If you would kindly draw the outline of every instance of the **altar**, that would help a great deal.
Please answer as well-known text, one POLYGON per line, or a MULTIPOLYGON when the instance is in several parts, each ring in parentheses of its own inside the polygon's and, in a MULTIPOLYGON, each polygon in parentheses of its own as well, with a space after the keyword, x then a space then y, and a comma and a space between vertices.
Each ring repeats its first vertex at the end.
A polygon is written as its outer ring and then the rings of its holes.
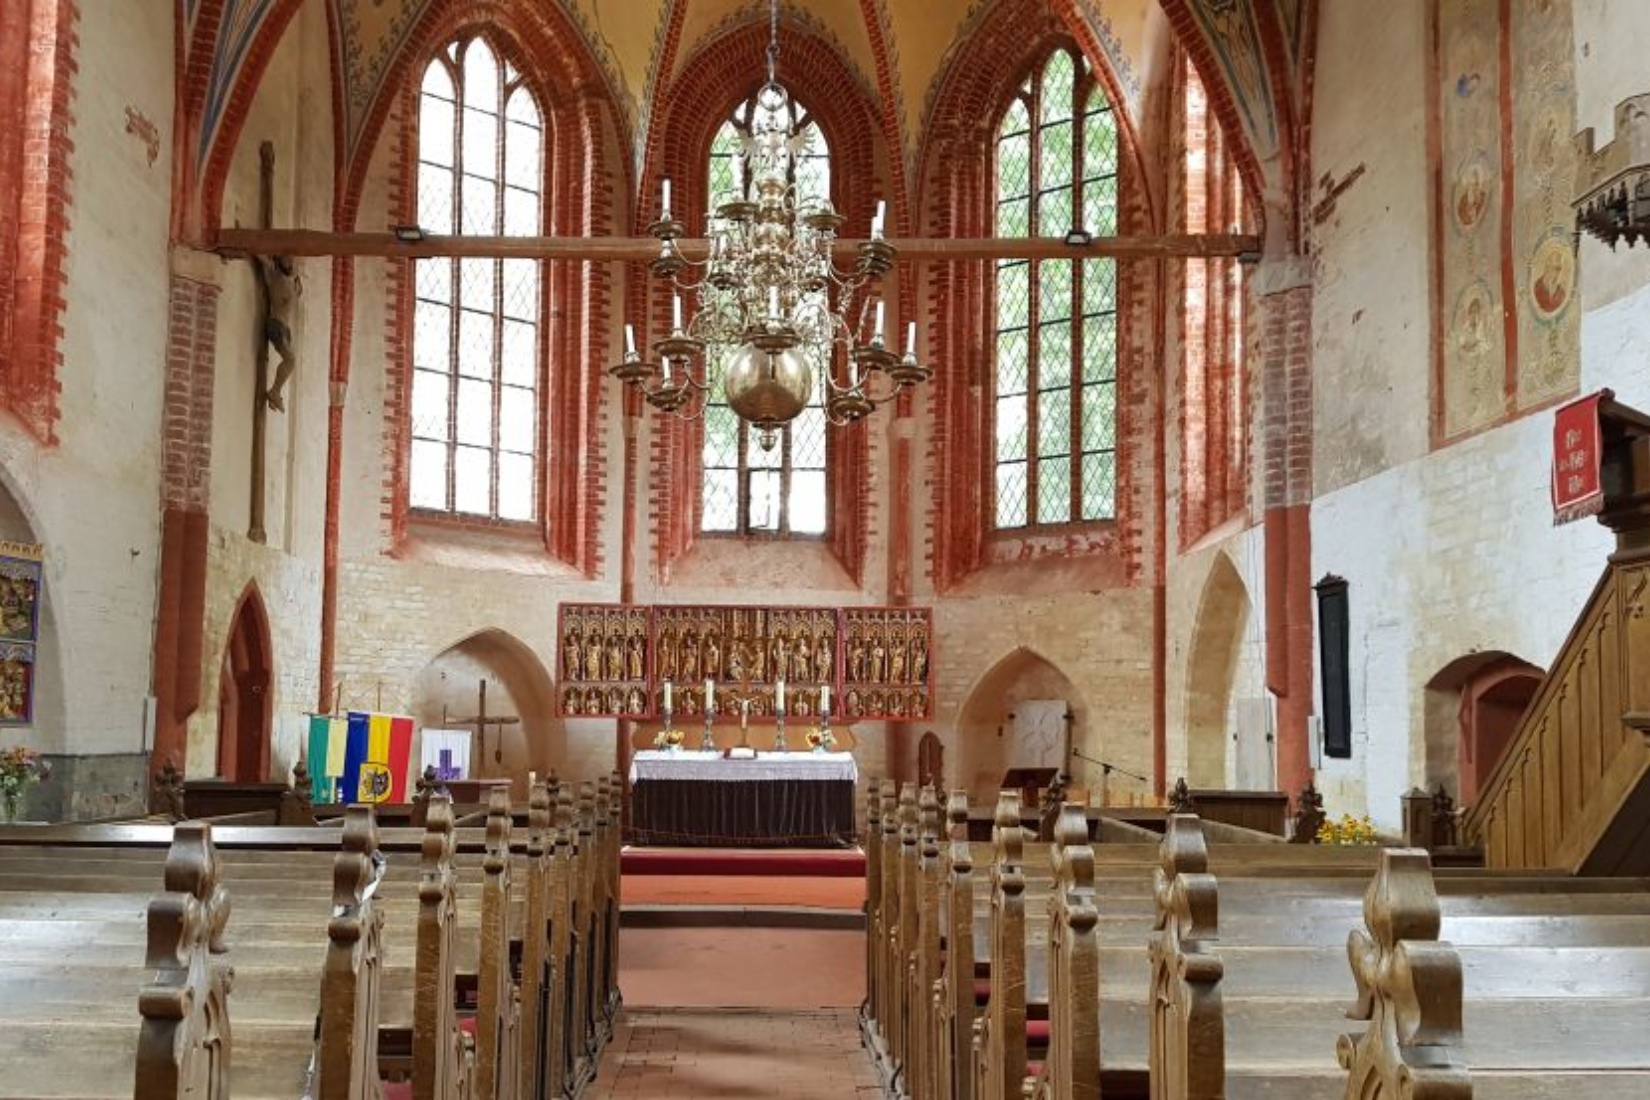
POLYGON ((644 750, 633 755, 629 775, 631 787, 631 831, 635 843, 646 845, 717 847, 842 847, 854 844, 854 797, 858 774, 852 753, 762 752, 749 759, 726 759, 716 752, 644 750))

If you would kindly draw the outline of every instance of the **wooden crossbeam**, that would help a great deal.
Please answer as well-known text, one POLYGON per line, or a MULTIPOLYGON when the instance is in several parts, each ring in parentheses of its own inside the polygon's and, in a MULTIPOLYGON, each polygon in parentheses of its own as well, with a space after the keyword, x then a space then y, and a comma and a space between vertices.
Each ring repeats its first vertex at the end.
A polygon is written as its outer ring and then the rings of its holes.
MULTIPOLYGON (((347 256, 406 258, 447 257, 486 258, 521 258, 594 262, 647 262, 659 255, 660 243, 651 237, 429 236, 407 242, 388 232, 338 233, 318 230, 229 228, 218 233, 217 251, 224 255, 347 256)), ((1110 257, 1132 259, 1207 258, 1258 256, 1262 244, 1258 236, 1233 234, 1171 234, 1159 235, 1096 236, 1087 245, 1072 245, 1058 238, 888 238, 901 261, 957 261, 1110 257)), ((681 239, 677 248, 690 260, 703 260, 709 249, 704 239, 681 239)), ((834 248, 838 259, 850 261, 863 240, 839 240, 834 248)))

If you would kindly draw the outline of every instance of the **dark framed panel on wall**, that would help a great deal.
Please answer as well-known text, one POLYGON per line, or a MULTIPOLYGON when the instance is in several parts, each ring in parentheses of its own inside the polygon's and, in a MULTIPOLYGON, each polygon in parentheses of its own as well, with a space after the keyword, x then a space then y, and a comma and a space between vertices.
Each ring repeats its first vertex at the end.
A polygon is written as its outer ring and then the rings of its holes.
POLYGON ((1348 582, 1343 578, 1328 574, 1313 587, 1317 597, 1320 650, 1323 750, 1324 756, 1344 759, 1352 756, 1349 651, 1349 611, 1348 582))

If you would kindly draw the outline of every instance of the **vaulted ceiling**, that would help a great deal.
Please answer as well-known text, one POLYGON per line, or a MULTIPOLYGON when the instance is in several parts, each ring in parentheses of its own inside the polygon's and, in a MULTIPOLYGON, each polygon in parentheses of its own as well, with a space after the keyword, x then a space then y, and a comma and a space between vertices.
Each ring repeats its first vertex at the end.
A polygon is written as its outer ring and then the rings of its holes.
MULTIPOLYGON (((1050 0, 1051 7, 1090 54, 1104 57, 1137 127, 1146 108, 1145 89, 1160 77, 1169 35, 1186 43, 1230 129, 1240 127, 1248 148, 1246 168, 1264 193, 1287 194, 1294 169, 1290 135, 1304 114, 1313 0, 1050 0)), ((186 68, 209 73, 192 109, 198 173, 209 176, 208 162, 224 133, 237 127, 236 101, 247 99, 275 42, 302 3, 325 2, 332 34, 341 155, 346 164, 362 153, 375 112, 423 23, 457 2, 473 8, 511 8, 515 0, 179 0, 186 68)), ((934 95, 969 36, 985 19, 996 0, 781 0, 780 75, 784 79, 786 34, 800 31, 829 44, 863 86, 868 98, 890 112, 884 131, 909 166, 915 159, 934 95)), ((667 87, 697 53, 730 32, 768 19, 764 0, 538 0, 520 7, 577 35, 610 99, 639 171, 654 91, 667 87)))

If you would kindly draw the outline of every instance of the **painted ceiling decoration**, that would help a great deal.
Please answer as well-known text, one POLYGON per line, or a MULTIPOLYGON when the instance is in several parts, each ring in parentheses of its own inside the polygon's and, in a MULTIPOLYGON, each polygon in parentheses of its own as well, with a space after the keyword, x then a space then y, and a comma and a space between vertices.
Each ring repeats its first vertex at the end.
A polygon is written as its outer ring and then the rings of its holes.
MULTIPOLYGON (((197 165, 204 165, 223 114, 255 38, 274 5, 274 0, 224 0, 222 16, 212 54, 196 154, 197 165)), ((200 10, 201 0, 189 0, 186 12, 189 34, 184 40, 191 41, 195 19, 200 10)))

